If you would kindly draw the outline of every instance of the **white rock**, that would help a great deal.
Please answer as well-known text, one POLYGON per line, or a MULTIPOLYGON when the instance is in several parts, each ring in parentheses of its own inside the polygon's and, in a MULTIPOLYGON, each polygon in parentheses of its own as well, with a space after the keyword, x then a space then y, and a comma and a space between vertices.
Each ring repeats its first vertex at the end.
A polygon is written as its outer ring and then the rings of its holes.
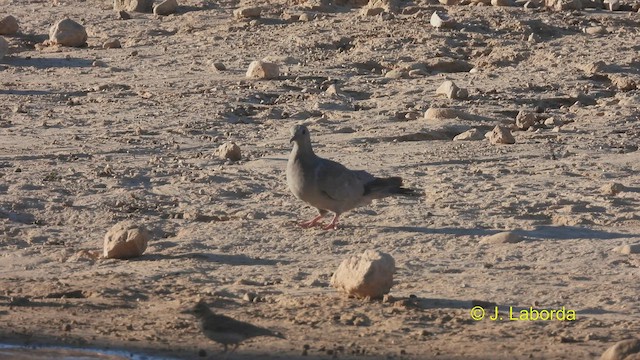
POLYGON ((601 355, 600 360, 618 360, 633 359, 637 359, 640 352, 640 340, 636 339, 631 339, 627 340, 621 341, 612 346, 608 349, 601 355))
POLYGON ((261 8, 259 7, 244 7, 234 10, 233 13, 234 17, 238 19, 251 18, 259 18, 261 14, 261 8))
POLYGON ((354 256, 344 260, 333 275, 331 279, 331 285, 336 288, 350 295, 362 298, 380 298, 385 294, 389 292, 393 284, 393 275, 395 272, 395 263, 391 255, 374 250, 366 250, 363 254, 354 256))
POLYGON ((437 89, 436 92, 437 95, 444 95, 450 99, 464 99, 468 97, 468 90, 459 88, 453 81, 447 80, 440 85, 437 89))
POLYGON ((481 131, 475 128, 473 128, 455 136, 452 141, 475 141, 484 139, 484 136, 481 131))
POLYGON ((149 232, 141 226, 136 225, 132 222, 128 221, 124 221, 113 226, 107 233, 104 238, 103 255, 106 258, 111 258, 124 259, 137 257, 143 254, 147 247, 150 236, 149 232))
POLYGON ((258 79, 274 79, 279 77, 279 69, 278 64, 261 61, 253 61, 249 66, 246 75, 247 78, 258 79))
POLYGON ((532 126, 537 122, 537 117, 535 113, 529 112, 522 110, 517 114, 515 121, 515 123, 518 128, 518 129, 525 130, 529 129, 532 126))
POLYGON ((4 58, 4 56, 8 53, 9 47, 9 45, 7 41, 1 36, 0 37, 0 59, 4 58))
POLYGON ((68 18, 56 22, 50 29, 49 36, 49 43, 52 45, 60 45, 64 46, 77 47, 85 45, 88 37, 85 28, 80 24, 68 18))
POLYGON ((18 32, 19 28, 19 26, 16 18, 11 15, 8 15, 1 19, 0 20, 0 35, 12 35, 18 32))
POLYGON ((454 25, 455 21, 447 16, 443 14, 441 14, 436 11, 435 10, 430 19, 430 23, 433 27, 438 28, 450 27, 454 25))
POLYGON ((228 159, 233 161, 237 161, 241 160, 241 150, 239 146, 232 142, 228 142, 221 145, 217 150, 218 157, 221 159, 228 159))
POLYGON ((500 125, 497 125, 493 130, 484 136, 487 137, 491 144, 515 144, 515 139, 508 128, 500 125))
POLYGON ((509 231, 506 232, 502 232, 492 235, 484 237, 480 240, 480 244, 495 244, 516 243, 524 240, 525 239, 521 236, 509 231))
POLYGON ((153 13, 156 15, 166 16, 174 13, 177 11, 178 5, 177 0, 165 0, 158 4, 153 7, 153 13))

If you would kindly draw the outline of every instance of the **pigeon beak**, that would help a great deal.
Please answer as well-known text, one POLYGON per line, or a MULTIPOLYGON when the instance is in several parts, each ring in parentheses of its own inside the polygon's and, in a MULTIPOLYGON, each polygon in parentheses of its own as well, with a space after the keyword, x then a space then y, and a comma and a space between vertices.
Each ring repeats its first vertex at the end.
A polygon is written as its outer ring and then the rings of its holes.
POLYGON ((293 136, 291 137, 289 142, 291 143, 295 140, 295 136, 293 136))

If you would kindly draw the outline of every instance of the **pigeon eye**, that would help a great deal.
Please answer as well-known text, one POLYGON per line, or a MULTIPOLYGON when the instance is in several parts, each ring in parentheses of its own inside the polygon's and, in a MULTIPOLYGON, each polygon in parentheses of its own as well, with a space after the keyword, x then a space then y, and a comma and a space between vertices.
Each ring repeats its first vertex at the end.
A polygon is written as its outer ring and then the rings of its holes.
POLYGON ((306 129, 304 129, 300 132, 304 135, 306 135, 306 129))

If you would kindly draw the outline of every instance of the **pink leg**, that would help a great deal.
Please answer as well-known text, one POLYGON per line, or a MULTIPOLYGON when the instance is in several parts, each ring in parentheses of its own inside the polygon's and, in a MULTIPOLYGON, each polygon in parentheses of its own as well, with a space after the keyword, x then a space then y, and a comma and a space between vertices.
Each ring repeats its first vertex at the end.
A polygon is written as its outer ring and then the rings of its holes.
POLYGON ((322 228, 325 230, 337 230, 338 226, 338 224, 339 214, 335 214, 331 222, 326 226, 322 228))
POLYGON ((303 227, 304 228, 310 228, 314 226, 323 218, 325 214, 323 212, 312 219, 308 221, 300 223, 299 226, 303 227))

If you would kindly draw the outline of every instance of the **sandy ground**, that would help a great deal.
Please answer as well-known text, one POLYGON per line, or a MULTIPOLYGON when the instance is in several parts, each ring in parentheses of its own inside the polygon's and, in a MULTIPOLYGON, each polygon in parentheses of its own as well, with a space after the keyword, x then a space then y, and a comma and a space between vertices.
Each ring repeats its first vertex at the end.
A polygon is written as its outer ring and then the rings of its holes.
POLYGON ((362 18, 359 10, 347 7, 317 8, 308 3, 213 1, 181 1, 180 13, 166 17, 132 13, 132 20, 118 20, 109 1, 72 1, 0 0, 1 13, 10 13, 20 20, 21 33, 6 37, 12 49, 0 66, 0 342, 19 344, 51 344, 124 349, 177 358, 217 357, 222 348, 201 335, 193 317, 179 312, 203 297, 219 313, 282 332, 287 340, 257 339, 245 342, 230 358, 300 358, 306 344, 309 358, 506 359, 595 359, 614 342, 640 334, 640 255, 615 252, 614 247, 640 242, 640 90, 620 90, 620 81, 640 82, 640 14, 628 12, 583 11, 557 13, 511 7, 444 6, 426 2, 403 3, 395 14, 362 18), (310 126, 316 153, 383 176, 401 176, 420 196, 385 199, 347 214, 340 230, 300 229, 295 222, 313 217, 314 211, 290 195, 285 180, 289 126, 304 121, 310 126), (328 285, 341 259, 368 249, 389 252, 398 266, 391 302, 365 301, 343 297, 328 285), (106 230, 123 219, 145 225, 154 235, 144 256, 130 261, 97 259, 106 230), (519 110, 536 111, 542 119, 555 117, 563 126, 539 126, 533 131, 515 131, 516 145, 492 145, 487 141, 452 141, 452 136, 473 127, 488 131, 497 124, 512 124, 519 110), (501 309, 575 309, 577 321, 473 321, 469 310, 477 304, 501 309), (86 26, 89 37, 87 48, 36 48, 46 37, 51 24, 67 15, 86 26), (247 80, 244 74, 250 61, 267 57, 281 66, 281 79, 265 81, 247 80), (426 120, 422 115, 429 107, 449 107, 470 114, 463 119, 426 120), (434 91, 447 78, 470 92, 467 100, 449 100, 434 91), (245 5, 264 5, 262 19, 252 22, 233 19, 232 10, 245 5), (241 146, 243 161, 229 162, 216 157, 217 147, 228 140, 241 146), (479 244, 482 238, 509 229, 526 239, 514 244, 479 244), (457 23, 453 29, 434 30, 428 23, 434 9, 448 13, 457 23), (437 71, 437 62, 466 61, 476 72, 437 71), (406 78, 389 79, 383 73, 397 68, 423 69, 406 78), (122 49, 102 49, 107 38, 119 38, 122 49), (624 190, 614 195, 600 189, 615 182, 624 190), (305 11, 312 16, 309 22, 286 20, 305 11), (602 34, 586 35, 583 28, 602 26, 602 34), (242 300, 247 292, 258 295, 258 303, 242 300), (324 92, 333 83, 339 84, 337 96, 324 92), (222 62, 228 70, 216 71, 210 63, 222 62))

